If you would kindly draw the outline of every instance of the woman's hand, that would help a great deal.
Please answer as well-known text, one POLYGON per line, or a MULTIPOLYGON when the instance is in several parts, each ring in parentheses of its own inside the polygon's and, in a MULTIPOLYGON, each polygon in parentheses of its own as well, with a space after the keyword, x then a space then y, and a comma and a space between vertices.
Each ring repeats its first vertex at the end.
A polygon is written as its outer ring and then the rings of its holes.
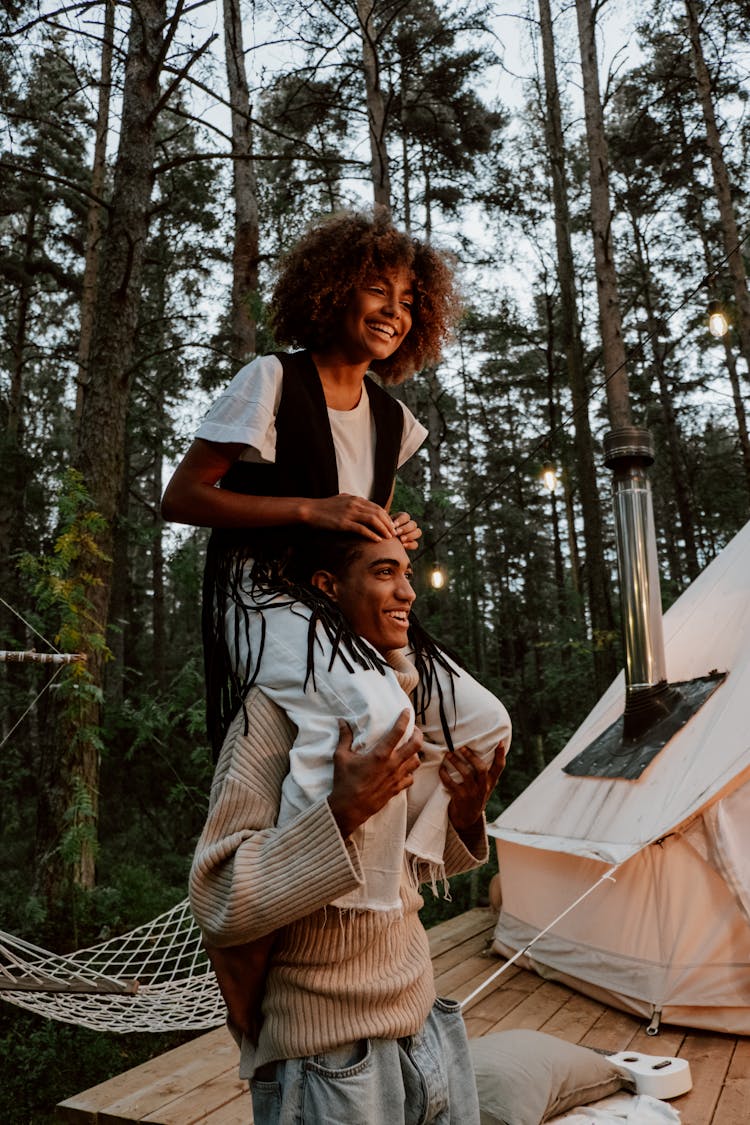
POLYGON ((393 524, 395 532, 395 536, 400 540, 404 548, 408 550, 412 550, 417 548, 418 542, 422 535, 422 531, 417 524, 408 513, 402 512, 393 516, 393 524))
POLYGON ((411 714, 410 710, 403 710, 390 731, 372 747, 361 753, 352 751, 352 733, 347 724, 340 722, 340 738, 334 757, 334 772, 332 791, 327 801, 345 840, 363 823, 382 808, 396 795, 413 784, 413 775, 420 763, 419 752, 422 742, 422 734, 416 727, 408 740, 399 745, 407 729, 411 714))
POLYGON ((501 742, 496 748, 492 761, 487 765, 470 747, 460 747, 446 754, 439 771, 441 780, 451 795, 448 813, 451 822, 457 831, 464 832, 471 828, 480 820, 490 796, 505 766, 506 750, 501 742))
POLYGON ((374 541, 394 538, 394 522, 384 508, 364 498, 343 494, 325 498, 275 497, 241 493, 215 486, 241 456, 246 447, 236 443, 218 443, 196 439, 176 469, 165 491, 162 503, 162 514, 166 520, 194 525, 221 528, 259 528, 298 524, 356 533, 374 541))
POLYGON ((304 502, 303 522, 313 527, 355 533, 374 541, 393 538, 395 534, 394 523, 387 511, 375 503, 363 498, 342 493, 334 496, 320 499, 310 499, 304 502))

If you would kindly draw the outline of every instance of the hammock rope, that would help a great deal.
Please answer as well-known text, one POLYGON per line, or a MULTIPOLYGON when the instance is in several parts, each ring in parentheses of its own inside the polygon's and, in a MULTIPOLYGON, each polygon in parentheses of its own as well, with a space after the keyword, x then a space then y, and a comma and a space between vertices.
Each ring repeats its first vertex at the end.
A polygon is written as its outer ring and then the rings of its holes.
POLYGON ((0 930, 0 998, 48 1018, 97 1030, 121 1033, 211 1029, 225 1023, 226 1008, 202 944, 202 939, 186 900, 140 927, 89 948, 59 956, 0 930))

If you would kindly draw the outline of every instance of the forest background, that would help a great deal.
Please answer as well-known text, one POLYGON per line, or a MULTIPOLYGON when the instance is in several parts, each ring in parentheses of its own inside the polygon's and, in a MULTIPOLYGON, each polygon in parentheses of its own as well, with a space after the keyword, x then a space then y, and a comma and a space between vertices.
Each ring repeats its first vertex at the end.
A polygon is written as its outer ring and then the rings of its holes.
MULTIPOLYGON (((199 607, 205 531, 164 527, 158 510, 162 486, 212 396, 247 358, 273 348, 265 307, 278 256, 313 218, 345 206, 388 205, 398 223, 454 253, 466 298, 463 319, 443 362, 399 390, 431 435, 399 483, 396 504, 414 514, 426 532, 416 565, 420 616, 506 704, 515 722, 512 755, 491 809, 496 814, 558 752, 622 663, 614 533, 600 438, 623 420, 649 429, 657 451, 652 477, 664 606, 669 605, 749 517, 750 455, 747 426, 750 320, 746 276, 750 9, 744 1, 656 0, 646 3, 355 0, 156 0, 50 3, 45 0, 7 0, 0 18, 0 324, 0 649, 85 652, 88 662, 69 667, 0 664, 0 916, 4 930, 56 951, 76 948, 144 922, 183 898, 191 853, 204 817, 212 766, 204 734, 199 607), (719 339, 707 332, 707 302, 722 302, 731 330, 719 339), (428 584, 435 564, 448 576, 441 591, 428 584), (554 491, 539 479, 549 466, 557 471, 554 491)), ((2 1005, 0 1114, 5 1122, 49 1122, 55 1102, 165 1048, 175 1037, 107 1036, 47 1021, 2 1005)), ((427 923, 486 897, 492 866, 453 888, 453 903, 427 902, 427 923)))

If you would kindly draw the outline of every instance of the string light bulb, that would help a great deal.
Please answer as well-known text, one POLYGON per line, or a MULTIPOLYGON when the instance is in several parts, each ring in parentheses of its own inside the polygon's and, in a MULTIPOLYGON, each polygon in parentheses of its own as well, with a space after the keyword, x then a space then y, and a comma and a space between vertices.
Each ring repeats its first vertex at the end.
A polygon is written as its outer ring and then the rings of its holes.
POLYGON ((541 478, 544 485, 550 492, 554 492, 557 486, 558 480, 556 470, 554 466, 551 462, 545 462, 542 468, 541 478))
POLYGON ((445 584, 446 578, 445 574, 439 564, 435 563, 430 574, 430 584, 432 588, 438 590, 443 588, 445 584))
POLYGON ((708 306, 708 326, 710 334, 717 339, 725 336, 729 329, 729 322, 725 312, 720 302, 716 300, 710 300, 708 306))

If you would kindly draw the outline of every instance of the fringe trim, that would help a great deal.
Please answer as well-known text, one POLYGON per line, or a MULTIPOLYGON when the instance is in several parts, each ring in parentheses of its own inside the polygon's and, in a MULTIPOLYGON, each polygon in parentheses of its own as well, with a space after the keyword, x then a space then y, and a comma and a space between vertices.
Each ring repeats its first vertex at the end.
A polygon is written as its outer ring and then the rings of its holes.
POLYGON ((407 869, 409 880, 413 887, 418 890, 421 885, 429 885, 434 897, 439 898, 440 894, 439 884, 442 884, 442 896, 446 902, 451 902, 450 885, 443 862, 429 862, 411 853, 407 858, 407 869), (425 869, 428 875, 425 879, 425 869))
POLYGON ((390 923, 400 922, 404 916, 402 903, 395 907, 379 906, 365 903, 358 905, 337 906, 335 902, 331 906, 338 911, 340 925, 343 931, 345 921, 353 921, 358 917, 368 914, 376 914, 384 917, 390 923))

